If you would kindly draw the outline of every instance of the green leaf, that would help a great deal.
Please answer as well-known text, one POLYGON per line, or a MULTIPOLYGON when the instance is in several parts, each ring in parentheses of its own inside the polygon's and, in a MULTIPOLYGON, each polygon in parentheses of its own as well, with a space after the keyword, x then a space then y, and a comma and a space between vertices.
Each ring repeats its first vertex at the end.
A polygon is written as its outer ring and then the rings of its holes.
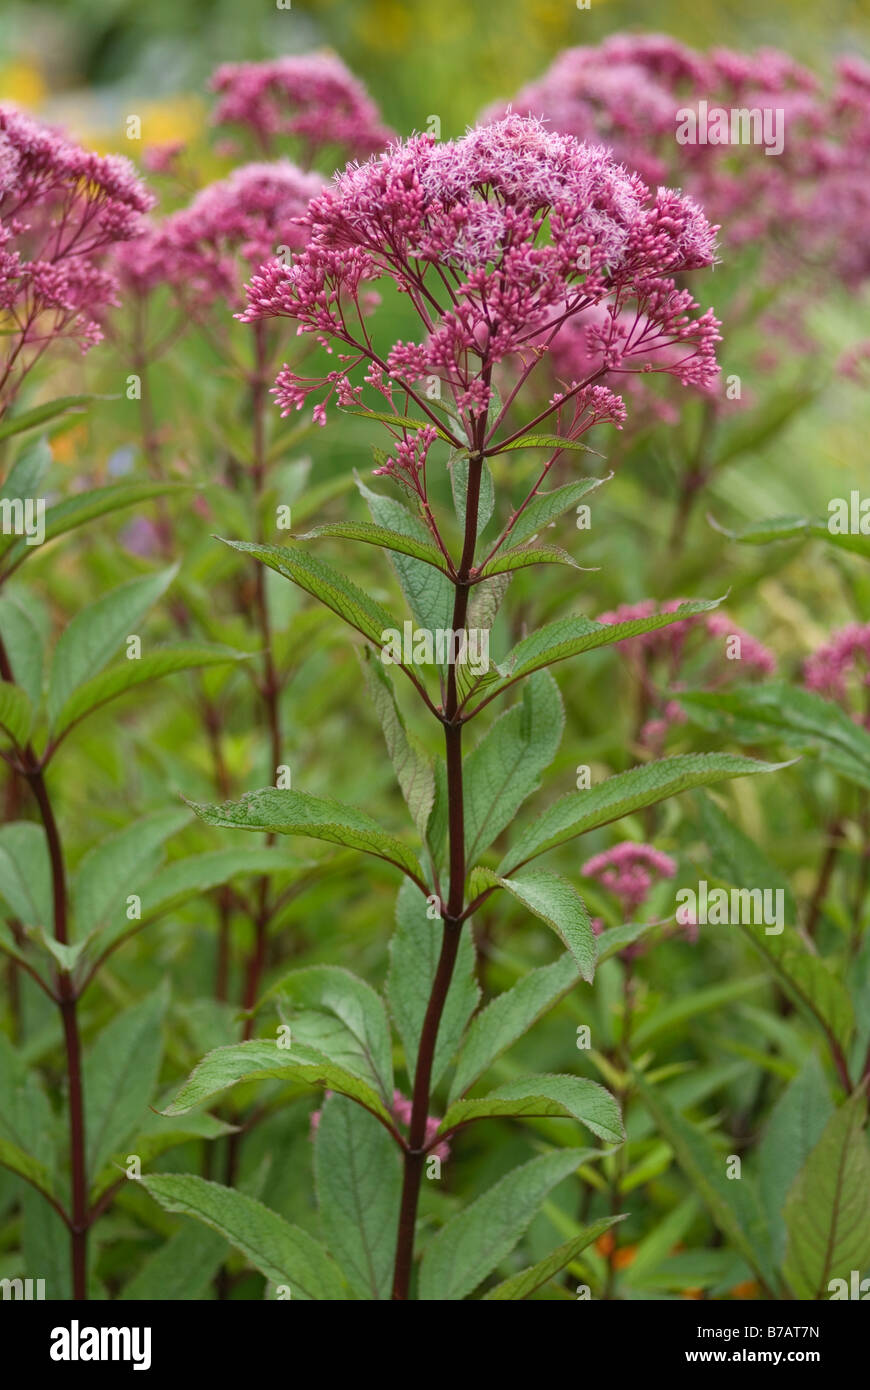
POLYGON ((818 1301, 831 1296, 830 1280, 841 1279, 850 1287, 851 1271, 864 1272, 870 1265, 870 1152, 864 1130, 866 1118, 866 1097, 859 1092, 834 1113, 790 1189, 784 1211, 788 1242, 783 1273, 796 1297, 818 1301))
POLYGON ((392 683, 382 663, 375 657, 370 648, 364 648, 362 667, 366 682, 380 721, 389 755, 404 798, 421 839, 425 839, 426 830, 435 798, 435 780, 431 762, 418 740, 408 732, 397 704, 392 683))
POLYGON ((785 1199, 794 1181, 822 1134, 834 1110, 824 1073, 817 1057, 811 1054, 803 1068, 781 1095, 771 1113, 758 1151, 760 1191, 772 1243, 774 1260, 781 1265, 785 1254, 786 1232, 783 1211, 785 1199))
POLYGON ((53 723, 75 690, 102 669, 135 630, 147 611, 165 592, 177 573, 178 567, 173 566, 163 571, 130 581, 103 595, 95 602, 77 612, 61 635, 55 648, 51 668, 47 701, 48 717, 53 723))
POLYGON ((84 1060, 85 1124, 88 1174, 98 1174, 110 1158, 140 1126, 156 1084, 162 1053, 162 1024, 168 1001, 168 990, 165 986, 115 1018, 99 1034, 84 1060))
POLYGON ((717 1154, 701 1130, 687 1121, 658 1090, 649 1085, 637 1072, 633 1072, 633 1083, 662 1136, 670 1145, 681 1168, 706 1205, 716 1225, 767 1287, 774 1288, 775 1282, 767 1250, 768 1242, 756 1193, 747 1176, 732 1180, 726 1178, 724 1156, 717 1154))
POLYGON ((142 1130, 131 1134, 126 1144, 115 1152, 92 1181, 90 1199, 93 1203, 121 1178, 125 1177, 127 1157, 135 1153, 144 1168, 163 1153, 193 1140, 215 1140, 237 1132, 236 1127, 207 1114, 191 1114, 181 1120, 173 1121, 161 1115, 148 1112, 144 1117, 142 1130))
POLYGON ((765 983, 765 977, 761 975, 753 978, 732 980, 704 988, 698 988, 659 1007, 634 1028, 632 1034, 632 1043, 635 1049, 645 1048, 652 1040, 681 1026, 699 1015, 709 1015, 715 1010, 743 998, 765 983))
POLYGON ((723 882, 741 888, 762 888, 781 893, 786 918, 793 923, 797 920, 797 907, 787 878, 776 869, 752 839, 736 827, 710 797, 699 792, 700 820, 704 841, 710 849, 712 873, 723 882))
MULTIPOLYGON (((49 541, 101 516, 122 510, 160 496, 168 495, 180 490, 189 491, 189 485, 150 481, 142 481, 112 485, 73 495, 45 509, 45 542, 49 541)), ((0 536, 0 557, 6 557, 2 578, 8 577, 29 554, 40 547, 29 546, 25 539, 11 536, 0 536)))
POLYGON ((26 927, 47 926, 53 919, 51 866, 43 829, 35 822, 11 822, 0 827, 0 894, 13 915, 26 927))
POLYGON ((450 1105, 439 1126, 440 1136, 472 1121, 494 1117, 537 1118, 557 1117, 575 1119, 604 1141, 618 1146, 624 1141, 625 1134, 618 1103, 604 1087, 589 1079, 567 1075, 542 1075, 526 1077, 505 1084, 483 1097, 459 1100, 450 1105))
POLYGON ((191 1217, 218 1232, 239 1251, 268 1279, 281 1286, 289 1286, 292 1298, 307 1301, 340 1301, 346 1297, 346 1289, 341 1274, 321 1245, 305 1232, 248 1195, 192 1175, 170 1174, 143 1178, 143 1185, 165 1210, 191 1217))
POLYGON ((52 731, 55 742, 68 732, 71 727, 103 705, 135 688, 168 675, 182 671, 229 663, 247 658, 247 654, 219 646, 185 644, 180 643, 165 645, 138 659, 123 661, 106 669, 97 676, 78 687, 59 713, 52 731))
POLYGON ((411 877, 420 880, 420 866, 413 852, 402 842, 383 831, 367 813, 329 798, 323 798, 290 790, 270 787, 247 793, 239 801, 213 805, 190 803, 197 815, 207 823, 221 828, 306 836, 348 846, 393 863, 411 877))
POLYGON ((535 915, 552 929, 569 949, 583 978, 591 983, 594 976, 597 954, 596 943, 587 909, 576 890, 564 879, 547 871, 534 870, 513 878, 500 878, 489 870, 477 868, 475 872, 476 886, 499 886, 507 890, 535 915))
POLYGON ((870 536, 849 531, 843 532, 829 530, 830 518, 825 519, 785 516, 752 523, 737 529, 729 529, 709 519, 716 530, 730 539, 743 544, 760 545, 778 541, 820 539, 830 544, 854 553, 870 557, 870 536))
POLYGON ((0 681, 0 726, 16 746, 23 747, 28 743, 33 715, 29 698, 25 690, 18 686, 5 681, 0 681))
MULTIPOLYGON (((410 556, 392 554, 391 561, 408 604, 419 625, 429 631, 451 630, 454 601, 454 588, 449 578, 410 556)), ((427 545, 431 543, 431 536, 424 524, 395 499, 376 493, 358 478, 357 486, 368 507, 373 520, 377 525, 388 528, 409 538, 418 544, 427 545)), ((385 626, 394 628, 398 625, 391 620, 385 626)))
POLYGON ((24 448, 13 463, 0 490, 0 497, 5 499, 34 497, 38 495, 43 480, 52 461, 52 452, 46 438, 42 437, 24 448))
POLYGON ((662 924, 654 920, 644 923, 628 923, 604 930, 596 939, 597 955, 597 966, 599 966, 662 924))
POLYGON ((553 521, 567 510, 572 508, 586 495, 609 479, 587 478, 567 484, 550 492, 534 493, 531 500, 506 533, 506 537, 514 546, 544 530, 553 521))
POLYGON ((543 448, 549 450, 568 450, 592 453, 597 452, 577 439, 573 439, 544 434, 542 435, 529 435, 503 445, 499 445, 487 452, 490 456, 513 450, 528 448, 543 448))
POLYGON ((853 720, 839 705, 801 687, 779 683, 712 692, 697 691, 680 692, 678 697, 691 715, 713 712, 722 717, 719 722, 726 731, 731 731, 743 741, 766 742, 775 737, 800 752, 813 751, 841 775, 864 786, 870 786, 870 733, 853 720))
POLYGON ((286 973, 268 992, 262 1001, 276 1004, 282 1020, 290 1023, 293 1041, 315 1049, 344 1069, 360 1077, 378 1091, 386 1108, 391 1107, 393 1095, 392 1048, 387 1014, 382 1000, 368 984, 340 966, 316 965, 286 973))
POLYGON ((530 859, 591 829, 612 823, 633 812, 658 803, 682 791, 754 773, 775 771, 785 765, 763 762, 725 753, 679 755, 632 768, 588 789, 567 795, 542 814, 505 856, 499 871, 511 874, 530 859))
POLYGON ((583 568, 565 550, 551 546, 522 546, 502 551, 486 564, 480 572, 481 576, 488 577, 505 572, 510 572, 540 564, 564 564, 579 570, 583 568))
POLYGON ((520 806, 538 787, 540 775, 553 760, 558 749, 564 724, 564 712, 558 688, 549 673, 539 673, 525 687, 522 702, 502 714, 467 758, 464 767, 464 818, 467 861, 471 863, 511 824, 520 806))
POLYGON ((517 984, 494 999, 473 1019, 459 1057, 449 1096, 451 1103, 466 1092, 488 1069, 498 1057, 520 1038, 551 1008, 574 987, 580 977, 577 964, 569 951, 553 963, 531 971, 520 979, 517 984))
POLYGON ((117 1296, 122 1301, 201 1301, 208 1297, 209 1286, 226 1258, 226 1241, 223 1235, 208 1227, 185 1223, 148 1258, 117 1296))
MULTIPOLYGON (((462 454, 454 459, 448 464, 454 505, 458 521, 463 534, 465 530, 469 469, 469 461, 467 455, 462 454)), ((476 534, 477 538, 482 534, 492 516, 495 505, 495 490, 491 470, 484 459, 482 463, 476 534)))
POLYGON ((358 1077, 332 1062, 316 1049, 299 1044, 283 1048, 277 1039, 252 1041, 220 1047, 207 1054, 197 1065, 170 1105, 160 1112, 169 1116, 179 1114, 210 1101, 215 1096, 239 1084, 257 1080, 278 1079, 298 1082, 339 1092, 357 1101, 389 1126, 393 1121, 373 1088, 358 1077))
MULTIPOLYGON (((390 1010, 403 1045, 406 1069, 412 1080, 415 1072, 418 1044, 441 949, 443 926, 441 919, 431 920, 426 917, 426 904, 407 882, 399 891, 396 909, 396 929, 390 944, 390 963, 387 982, 387 992, 390 1010)), ((432 1070, 432 1089, 437 1085, 456 1050, 469 1020, 479 1001, 480 991, 475 978, 475 953, 470 931, 462 930, 454 972, 439 1026, 432 1070)))
POLYGON ((27 695, 32 706, 36 708, 40 705, 42 696, 43 640, 40 631, 25 608, 11 596, 0 597, 0 631, 15 682, 27 695))
POLYGON ((386 1300, 390 1298, 402 1184, 402 1167, 399 1148, 379 1123, 365 1111, 342 1096, 331 1096, 325 1101, 316 1130, 314 1166, 317 1197, 323 1231, 330 1251, 356 1294, 366 1300, 386 1300))
POLYGON ((587 1150, 559 1150, 536 1157, 511 1172, 453 1218, 435 1235, 425 1252, 420 1271, 419 1298, 426 1301, 455 1301, 464 1299, 507 1257, 522 1237, 545 1198, 586 1159, 587 1150))
POLYGON ((63 414, 73 413, 81 413, 84 406, 91 401, 99 398, 89 393, 62 397, 46 402, 20 414, 12 415, 7 414, 0 422, 0 440, 38 428, 43 424, 63 414))
POLYGON ((447 574, 444 557, 434 545, 419 541, 412 537, 386 527, 364 522, 342 522, 323 525, 293 539, 301 541, 323 537, 336 537, 359 541, 418 559, 447 574))
POLYGON ((813 1014, 831 1039, 846 1053, 856 1024, 848 990, 820 957, 811 953, 794 928, 770 935, 764 926, 755 926, 740 922, 740 928, 776 975, 789 994, 813 1014))
POLYGON ((376 420, 401 429, 415 431, 426 428, 434 428, 442 440, 449 437, 432 420, 372 411, 367 409, 348 409, 347 413, 371 420, 376 420))
POLYGON ((503 679, 487 691, 487 700, 493 698, 514 683, 535 671, 590 650, 614 644, 670 625, 695 615, 715 609, 722 600, 689 600, 670 612, 661 612, 648 617, 619 623, 603 624, 585 617, 573 617, 556 620, 524 638, 514 647, 500 665, 505 674, 503 679))
POLYGON ((55 1191, 54 1170, 54 1121, 50 1105, 37 1074, 28 1068, 23 1058, 13 1047, 4 1034, 0 1033, 0 1164, 23 1177, 42 1192, 53 1195, 55 1191))
POLYGON ((251 555, 316 598, 349 625, 364 635, 377 646, 383 645, 383 633, 396 627, 394 619, 384 608, 340 573, 312 555, 299 544, 280 547, 244 542, 224 542, 241 553, 251 555))
POLYGON ((490 1290, 483 1297, 484 1301, 519 1301, 525 1299, 573 1262, 580 1253, 613 1226, 626 1218, 623 1214, 603 1218, 586 1227, 543 1259, 507 1279, 490 1290))
POLYGON ((100 840, 80 861, 72 886, 72 901, 77 938, 81 939, 100 925, 113 910, 123 914, 128 895, 141 893, 143 883, 149 879, 159 864, 163 842, 180 831, 191 819, 191 812, 181 806, 153 813, 100 840))

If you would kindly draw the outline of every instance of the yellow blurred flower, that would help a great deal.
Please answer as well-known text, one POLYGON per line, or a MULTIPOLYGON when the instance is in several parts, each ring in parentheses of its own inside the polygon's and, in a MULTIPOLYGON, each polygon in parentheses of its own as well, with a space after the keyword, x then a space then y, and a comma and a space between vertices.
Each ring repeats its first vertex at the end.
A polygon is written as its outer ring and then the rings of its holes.
POLYGON ((46 86, 41 72, 37 66, 26 61, 16 61, 0 67, 0 100, 8 101, 25 108, 37 108, 42 102, 46 94, 46 86))

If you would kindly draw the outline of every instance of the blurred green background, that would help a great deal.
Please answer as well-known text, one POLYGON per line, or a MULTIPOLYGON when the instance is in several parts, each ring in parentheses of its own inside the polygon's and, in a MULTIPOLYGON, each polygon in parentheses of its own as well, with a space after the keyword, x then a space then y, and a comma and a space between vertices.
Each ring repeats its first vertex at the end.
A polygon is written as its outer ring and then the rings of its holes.
POLYGON ((485 103, 510 94, 545 67, 566 44, 597 43, 618 30, 666 32, 695 47, 777 45, 824 72, 835 55, 850 51, 870 55, 870 0, 692 0, 592 0, 588 11, 571 0, 297 0, 283 10, 272 0, 60 0, 56 3, 4 3, 0 17, 0 96, 64 113, 78 135, 110 130, 132 98, 147 105, 164 138, 184 135, 205 109, 195 98, 216 63, 330 46, 367 82, 390 123, 402 133, 425 126, 428 115, 439 114, 444 137, 459 133, 485 103))

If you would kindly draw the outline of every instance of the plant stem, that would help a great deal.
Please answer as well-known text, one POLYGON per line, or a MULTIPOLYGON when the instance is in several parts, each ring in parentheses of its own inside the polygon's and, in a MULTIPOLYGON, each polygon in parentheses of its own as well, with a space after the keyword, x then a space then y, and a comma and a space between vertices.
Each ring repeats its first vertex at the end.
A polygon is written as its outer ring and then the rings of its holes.
MULTIPOLYGON (((447 775, 450 881, 448 901, 444 912, 441 950, 423 1023, 415 1071, 408 1144, 404 1154, 404 1171, 400 1208, 392 1298, 400 1302, 408 1299, 413 1258, 416 1219, 425 1153, 423 1148, 429 1111, 432 1068, 440 1023, 455 965, 462 929, 466 868, 462 752, 462 720, 458 714, 459 705, 455 664, 450 664, 443 718, 447 775)), ((470 588, 468 581, 474 560, 483 460, 479 451, 470 456, 463 554, 456 574, 452 629, 455 634, 465 628, 470 588)))
MULTIPOLYGON (((87 1300, 87 1237, 89 1225, 81 1048, 77 1012, 77 997, 71 976, 65 972, 59 975, 58 1000, 64 1036, 67 1064, 69 1128, 72 1192, 72 1206, 70 1226, 73 1298, 78 1301, 87 1300)), ((24 774, 32 789, 42 817, 51 862, 55 939, 62 944, 68 943, 66 878, 62 842, 41 766, 28 748, 24 774)))

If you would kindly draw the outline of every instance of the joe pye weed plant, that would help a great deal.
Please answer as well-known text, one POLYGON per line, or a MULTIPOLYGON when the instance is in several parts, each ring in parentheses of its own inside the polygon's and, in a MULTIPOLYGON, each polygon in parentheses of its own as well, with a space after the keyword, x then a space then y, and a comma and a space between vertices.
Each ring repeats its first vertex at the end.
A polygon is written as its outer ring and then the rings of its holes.
MULTIPOLYGON (((714 233, 697 204, 666 188, 653 195, 600 149, 550 132, 533 119, 511 116, 446 144, 419 135, 342 174, 308 206, 304 251, 266 264, 248 286, 247 322, 286 317, 328 349, 339 365, 312 377, 284 367, 274 389, 285 414, 315 396, 315 418, 325 425, 328 401, 387 428, 388 446, 376 449, 377 474, 394 487, 388 495, 359 482, 373 521, 328 523, 282 547, 242 540, 228 542, 316 597, 366 640, 361 660, 420 847, 385 832, 365 811, 297 790, 261 789, 233 802, 194 808, 212 826, 328 840, 387 860, 402 874, 386 999, 339 966, 313 966, 285 974, 256 1006, 278 1008, 273 1034, 217 1049, 203 1058, 164 1114, 180 1115, 245 1082, 274 1079, 319 1085, 329 1092, 316 1124, 314 1166, 325 1246, 245 1195, 189 1175, 147 1177, 144 1185, 163 1205, 220 1228, 287 1297, 462 1299, 473 1294, 510 1252, 550 1191, 581 1165, 595 1162, 624 1141, 619 1104, 602 1085, 570 1072, 522 1078, 480 1094, 478 1086, 493 1061, 599 962, 636 941, 645 928, 631 925, 595 935, 582 897, 566 878, 529 865, 546 851, 686 789, 771 769, 769 764, 732 754, 684 755, 643 764, 539 809, 498 860, 491 847, 509 828, 556 752, 564 719, 551 665, 715 608, 705 599, 616 624, 569 616, 525 634, 499 661, 462 662, 462 641, 474 629, 490 632, 514 571, 542 563, 579 569, 566 552, 536 542, 542 529, 599 485, 594 477, 548 486, 562 461, 588 451, 582 436, 595 424, 621 425, 623 401, 600 384, 618 339, 622 369, 668 371, 687 384, 713 381, 718 324, 673 277, 714 263, 714 233), (428 1237, 416 1268, 418 1209, 422 1181, 458 1161, 465 1127, 498 1116, 563 1118, 580 1124, 608 1148, 545 1148, 428 1237), (550 927, 567 951, 478 1013, 471 917, 500 892, 550 927), (313 552, 315 539, 357 542, 388 551, 419 634, 449 631, 456 640, 442 666, 426 670, 427 642, 384 663, 384 643, 404 622, 313 552), (582 380, 569 381, 534 416, 524 412, 526 387, 560 326, 595 306, 604 306, 596 365, 582 380), (407 296, 420 322, 420 341, 382 344, 363 300, 373 282, 407 296), (443 734, 443 756, 432 761, 406 720, 393 669, 443 734), (398 1034, 411 1100, 394 1087, 391 1020, 398 1034), (508 498, 495 486, 491 460, 510 460, 508 498), (516 687, 521 700, 490 717, 516 687), (448 476, 454 515, 444 503, 448 476)), ((621 1218, 618 1212, 587 1227, 546 1261, 490 1291, 488 1297, 523 1298, 621 1218)))

